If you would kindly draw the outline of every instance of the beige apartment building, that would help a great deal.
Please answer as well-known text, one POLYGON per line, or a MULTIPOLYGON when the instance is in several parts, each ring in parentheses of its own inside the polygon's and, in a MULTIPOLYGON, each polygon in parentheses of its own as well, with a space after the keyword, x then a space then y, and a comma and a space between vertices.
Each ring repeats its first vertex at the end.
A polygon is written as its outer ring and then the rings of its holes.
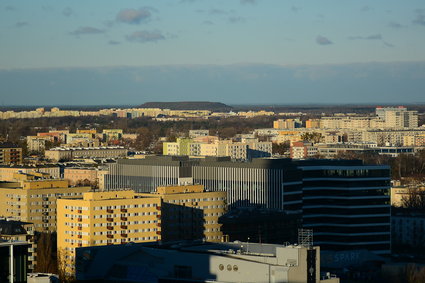
POLYGON ((22 148, 16 146, 8 143, 0 143, 0 165, 21 164, 22 162, 22 148))
POLYGON ((69 187, 67 180, 43 179, 38 179, 35 175, 19 174, 15 174, 16 182, 4 182, 0 183, 0 198, 2 201, 2 205, 0 205, 0 217, 10 218, 21 221, 34 223, 35 229, 41 232, 46 231, 55 232, 57 223, 56 220, 57 215, 56 202, 59 196, 79 196, 84 192, 90 191, 91 187, 69 187))
POLYGON ((155 197, 162 200, 162 235, 163 241, 170 241, 204 239, 207 241, 216 242, 221 241, 222 237, 221 226, 218 222, 219 217, 225 213, 226 209, 226 192, 206 192, 203 185, 178 185, 176 186, 168 186, 158 187, 155 193, 147 194, 139 194, 148 197, 155 197))
POLYGON ((78 184, 84 184, 86 183, 99 188, 100 189, 104 189, 104 176, 108 171, 101 168, 93 167, 68 167, 64 169, 64 173, 63 178, 69 181, 69 183, 72 187, 78 184))
POLYGON ((62 147, 50 149, 45 151, 45 158, 51 160, 55 161, 64 160, 71 160, 75 158, 118 158, 127 156, 127 151, 124 147, 116 146, 112 146, 108 147, 97 147, 75 148, 66 148, 62 147))
POLYGON ((65 197, 57 200, 58 218, 58 239, 57 244, 59 257, 66 265, 66 271, 72 274, 74 271, 75 247, 106 245, 120 244, 132 242, 140 242, 161 241, 161 199, 157 197, 142 197, 131 190, 124 191, 102 192, 86 192, 76 197, 65 197))
POLYGON ((60 178, 60 167, 55 165, 46 165, 32 166, 18 165, 16 166, 0 166, 0 181, 15 181, 15 174, 19 173, 28 174, 33 174, 40 173, 48 178, 52 178, 56 179, 60 178))

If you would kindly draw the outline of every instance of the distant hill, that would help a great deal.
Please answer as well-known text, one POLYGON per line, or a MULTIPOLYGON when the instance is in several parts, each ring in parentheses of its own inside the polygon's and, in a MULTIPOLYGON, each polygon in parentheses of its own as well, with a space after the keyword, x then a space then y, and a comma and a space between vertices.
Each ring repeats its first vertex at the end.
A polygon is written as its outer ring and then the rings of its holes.
POLYGON ((227 112, 233 109, 232 107, 222 103, 217 102, 195 101, 189 101, 187 102, 149 102, 145 103, 140 106, 142 108, 156 108, 176 110, 207 110, 219 112, 227 112))

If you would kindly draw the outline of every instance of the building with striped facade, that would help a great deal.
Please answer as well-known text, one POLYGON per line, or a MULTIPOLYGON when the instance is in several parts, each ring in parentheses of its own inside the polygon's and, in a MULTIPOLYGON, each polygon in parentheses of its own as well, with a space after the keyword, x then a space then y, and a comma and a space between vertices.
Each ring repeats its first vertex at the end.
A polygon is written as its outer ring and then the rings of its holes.
POLYGON ((110 165, 110 172, 106 177, 105 190, 111 190, 125 188, 131 188, 139 192, 152 192, 159 186, 178 184, 183 178, 193 178, 194 184, 203 184, 208 191, 227 191, 227 203, 230 208, 252 206, 284 210, 289 213, 301 213, 302 207, 302 182, 300 172, 288 159, 255 159, 250 162, 232 162, 229 157, 210 157, 199 159, 191 159, 187 157, 167 156, 152 156, 145 159, 131 160, 120 160, 116 163, 110 165))
POLYGON ((299 162, 299 167, 303 172, 303 227, 314 230, 314 244, 320 246, 324 250, 353 250, 366 249, 377 254, 390 254, 391 242, 391 234, 390 219, 391 215, 390 196, 390 166, 365 166, 359 161, 352 161, 339 165, 327 162, 313 161, 299 162))
POLYGON ((195 184, 202 184, 208 191, 225 191, 227 195, 227 204, 229 209, 240 207, 257 207, 281 210, 289 214, 303 215, 303 227, 313 229, 316 244, 327 250, 367 249, 378 254, 390 254, 390 170, 388 166, 368 166, 357 160, 320 160, 256 159, 246 162, 235 162, 226 157, 195 159, 184 157, 163 157, 157 156, 136 160, 120 160, 110 166, 110 174, 106 176, 106 189, 131 188, 137 191, 153 192, 157 186, 176 184, 183 178, 192 178, 195 184))

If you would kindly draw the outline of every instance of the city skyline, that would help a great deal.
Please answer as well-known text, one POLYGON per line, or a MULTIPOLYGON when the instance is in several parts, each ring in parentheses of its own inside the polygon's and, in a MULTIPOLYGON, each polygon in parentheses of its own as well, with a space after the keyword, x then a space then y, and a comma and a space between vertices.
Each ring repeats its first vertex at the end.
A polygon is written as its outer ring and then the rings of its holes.
POLYGON ((174 101, 197 100, 219 101, 230 104, 247 103, 277 103, 281 104, 320 103, 421 103, 425 84, 425 55, 422 51, 425 44, 425 8, 420 1, 401 2, 397 1, 323 1, 319 2, 297 1, 236 0, 230 1, 178 0, 172 1, 123 1, 59 2, 55 1, 31 2, 3 1, 0 7, 0 31, 3 41, 0 57, 0 82, 3 86, 1 105, 77 105, 84 101, 87 105, 110 104, 141 104, 148 101, 174 101))

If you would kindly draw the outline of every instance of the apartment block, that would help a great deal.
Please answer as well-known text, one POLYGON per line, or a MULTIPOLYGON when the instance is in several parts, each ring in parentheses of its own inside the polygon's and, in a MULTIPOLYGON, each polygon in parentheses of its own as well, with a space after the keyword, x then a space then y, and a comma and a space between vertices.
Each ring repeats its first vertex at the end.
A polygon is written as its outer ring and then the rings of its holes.
POLYGON ((209 241, 216 242, 221 241, 222 237, 221 226, 218 222, 219 217, 225 213, 226 209, 226 192, 211 192, 205 191, 203 185, 179 185, 175 186, 162 186, 157 188, 156 192, 149 194, 142 194, 146 197, 159 197, 162 201, 162 237, 163 241, 191 240, 202 239, 209 241))
POLYGON ((291 144, 290 151, 290 158, 295 159, 302 159, 314 157, 318 155, 318 150, 317 146, 313 146, 313 144, 309 142, 306 142, 300 141, 298 142, 294 142, 291 144))
POLYGON ((99 187, 101 190, 104 186, 104 176, 105 172, 104 168, 90 167, 67 167, 63 169, 63 178, 69 181, 69 183, 72 187, 78 184, 85 184, 99 187))
POLYGON ((107 147, 91 147, 81 148, 77 147, 75 148, 70 148, 60 147, 51 149, 45 151, 45 158, 54 161, 67 160, 71 160, 75 158, 119 158, 126 157, 128 150, 123 147, 119 146, 109 146, 107 147))
POLYGON ((145 197, 137 196, 135 192, 131 190, 124 191, 104 192, 86 192, 77 197, 66 197, 59 199, 57 203, 58 211, 58 247, 59 257, 66 262, 66 270, 70 273, 74 272, 75 247, 122 244, 132 242, 140 242, 161 241, 161 199, 154 197, 145 197))
POLYGON ((10 143, 0 143, 0 165, 21 164, 22 162, 22 148, 10 143))
POLYGON ((302 124, 301 120, 297 119, 280 119, 278 120, 273 122, 273 128, 278 129, 289 129, 298 128, 302 126, 302 124))
POLYGON ((40 173, 45 176, 56 179, 60 178, 60 167, 55 165, 40 165, 34 166, 18 165, 13 166, 0 166, 0 181, 16 181, 15 178, 17 173, 29 174, 33 174, 40 173))
POLYGON ((56 202, 59 196, 78 196, 85 192, 89 191, 91 187, 69 187, 67 180, 45 179, 40 179, 32 175, 20 174, 16 174, 15 179, 20 181, 10 182, 0 182, 0 199, 4 200, 0 208, 0 217, 4 217, 26 222, 34 223, 36 231, 48 231, 52 232, 56 231, 57 223, 57 215, 56 202))

